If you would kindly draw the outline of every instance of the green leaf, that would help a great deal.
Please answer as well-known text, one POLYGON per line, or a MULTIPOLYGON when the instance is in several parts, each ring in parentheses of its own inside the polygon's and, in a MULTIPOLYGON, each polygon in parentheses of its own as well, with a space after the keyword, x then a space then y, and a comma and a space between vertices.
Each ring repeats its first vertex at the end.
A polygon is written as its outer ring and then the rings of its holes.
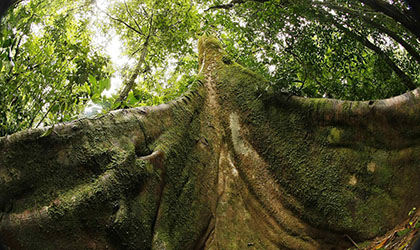
POLYGON ((104 89, 105 90, 109 90, 111 86, 111 81, 108 77, 107 79, 104 79, 100 80, 99 84, 100 86, 100 91, 98 92, 102 93, 104 89))
POLYGON ((101 93, 95 93, 92 97, 92 102, 96 104, 100 103, 102 101, 101 97, 101 93))
POLYGON ((114 110, 119 107, 120 107, 122 102, 120 101, 113 103, 113 105, 112 105, 110 110, 114 110))
POLYGON ((412 216, 416 211, 416 207, 414 207, 409 211, 408 216, 412 216))
POLYGON ((92 87, 91 86, 91 90, 93 90, 93 94, 95 94, 99 92, 100 94, 100 89, 98 85, 98 83, 96 79, 93 75, 89 75, 89 81, 92 87))
POLYGON ((130 106, 135 105, 138 101, 138 100, 133 93, 134 92, 130 92, 128 95, 126 102, 128 106, 130 106))
POLYGON ((5 48, 9 47, 12 43, 12 39, 7 39, 3 42, 2 47, 5 48))

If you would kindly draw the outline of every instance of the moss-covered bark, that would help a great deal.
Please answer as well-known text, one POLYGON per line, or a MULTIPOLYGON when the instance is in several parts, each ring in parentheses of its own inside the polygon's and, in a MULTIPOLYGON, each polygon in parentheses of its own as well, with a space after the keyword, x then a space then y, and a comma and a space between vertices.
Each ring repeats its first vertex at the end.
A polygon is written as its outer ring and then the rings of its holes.
POLYGON ((420 153, 418 141, 420 134, 420 103, 418 90, 391 99, 368 102, 355 102, 321 99, 308 99, 261 91, 265 80, 230 60, 215 38, 203 37, 199 44, 199 58, 201 79, 187 95, 171 103, 159 106, 116 111, 91 119, 83 119, 54 126, 52 134, 45 133, 47 128, 25 131, 0 139, 0 240, 11 249, 244 249, 344 249, 351 246, 350 238, 360 242, 383 234, 405 219, 407 212, 420 203, 420 172, 416 160, 420 153))

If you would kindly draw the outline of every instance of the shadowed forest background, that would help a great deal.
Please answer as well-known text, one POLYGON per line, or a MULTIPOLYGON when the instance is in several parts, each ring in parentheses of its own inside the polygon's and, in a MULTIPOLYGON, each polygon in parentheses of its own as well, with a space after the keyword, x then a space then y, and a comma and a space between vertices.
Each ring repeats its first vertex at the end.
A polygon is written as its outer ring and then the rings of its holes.
POLYGON ((369 249, 404 249, 412 246, 420 226, 416 206, 420 205, 418 172, 420 104, 418 87, 420 83, 420 8, 418 1, 353 0, 319 1, 256 0, 208 1, 204 3, 191 0, 151 1, 65 1, 23 0, 16 2, 5 12, 0 25, 0 126, 0 207, 1 211, 0 238, 6 249, 186 249, 332 249, 364 248, 369 249))

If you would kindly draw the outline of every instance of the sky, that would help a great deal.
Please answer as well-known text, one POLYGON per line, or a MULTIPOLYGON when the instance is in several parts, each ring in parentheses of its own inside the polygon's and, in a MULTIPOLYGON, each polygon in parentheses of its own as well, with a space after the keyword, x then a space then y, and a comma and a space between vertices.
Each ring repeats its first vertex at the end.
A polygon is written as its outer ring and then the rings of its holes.
MULTIPOLYGON (((111 29, 107 34, 104 34, 100 27, 94 25, 96 23, 110 19, 105 13, 110 4, 120 1, 125 1, 123 0, 96 0, 96 7, 95 12, 97 13, 92 16, 92 24, 91 29, 94 33, 92 41, 99 47, 104 47, 104 53, 110 56, 111 62, 115 71, 111 78, 111 87, 108 91, 104 90, 103 95, 110 96, 117 93, 121 86, 124 78, 120 73, 122 68, 127 66, 132 67, 136 64, 135 59, 131 59, 123 53, 124 48, 124 44, 119 38, 115 31, 111 29)), ((91 116, 101 112, 101 106, 97 105, 90 101, 87 106, 84 113, 86 116, 91 116)), ((168 79, 172 74, 176 66, 175 63, 177 60, 174 58, 169 59, 169 66, 165 68, 165 77, 168 79)), ((157 68, 153 68, 150 70, 158 70, 157 68)))
MULTIPOLYGON (((118 36, 114 30, 110 30, 106 36, 100 28, 95 26, 98 20, 108 19, 104 12, 112 1, 106 0, 96 0, 96 4, 98 8, 96 10, 96 14, 92 18, 92 24, 91 28, 94 33, 93 41, 96 46, 100 47, 104 46, 105 54, 109 55, 114 68, 116 71, 112 74, 111 81, 111 89, 103 91, 103 95, 110 96, 117 93, 119 89, 122 84, 123 78, 118 70, 128 64, 133 63, 128 56, 123 54, 123 43, 118 36)), ((97 105, 90 101, 87 106, 83 115, 90 116, 100 113, 102 109, 101 106, 97 105)))
MULTIPOLYGON (((96 45, 101 46, 105 45, 105 53, 109 55, 113 64, 116 69, 120 68, 129 63, 129 58, 122 53, 123 49, 123 43, 116 34, 114 30, 110 30, 111 34, 108 33, 108 38, 104 35, 100 28, 96 27, 92 27, 92 30, 95 32, 93 41, 96 45), (111 38, 109 41, 109 36, 111 38)), ((106 0, 95 0, 98 7, 97 14, 93 19, 93 23, 99 20, 108 19, 108 17, 103 13, 107 8, 112 1, 106 0)), ((110 90, 104 92, 105 95, 109 96, 117 92, 122 83, 122 76, 116 71, 111 78, 111 86, 110 90)))

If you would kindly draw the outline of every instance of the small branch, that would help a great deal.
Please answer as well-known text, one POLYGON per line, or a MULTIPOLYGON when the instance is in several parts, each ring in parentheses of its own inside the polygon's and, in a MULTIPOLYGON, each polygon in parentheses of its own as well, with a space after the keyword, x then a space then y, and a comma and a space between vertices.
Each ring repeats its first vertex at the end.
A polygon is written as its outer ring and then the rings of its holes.
POLYGON ((137 49, 132 53, 131 52, 131 56, 132 58, 135 54, 139 53, 137 52, 140 51, 142 48, 141 47, 137 49))
POLYGON ((146 9, 145 9, 143 5, 141 7, 145 14, 148 19, 150 15, 149 14, 146 9))
MULTIPOLYGON (((32 126, 34 123, 36 118, 40 113, 42 109, 42 104, 39 110, 38 108, 38 112, 37 110, 36 113, 32 115, 32 117, 28 127, 31 128, 32 128, 32 126)), ((38 97, 37 99, 39 99, 38 97)))
MULTIPOLYGON (((228 9, 232 8, 236 5, 238 4, 242 4, 246 2, 246 0, 231 0, 233 1, 227 4, 223 4, 212 6, 205 10, 206 11, 212 10, 215 9, 228 9)), ((254 2, 262 3, 270 1, 271 0, 248 0, 254 2)))
POLYGON ((2 4, 0 4, 0 19, 3 16, 9 7, 12 8, 13 8, 18 4, 24 0, 17 0, 19 1, 13 0, 2 0, 2 4))
POLYGON ((149 40, 149 39, 151 35, 154 31, 152 30, 154 29, 153 24, 154 13, 154 9, 153 8, 151 16, 149 20, 149 26, 148 35, 146 39, 146 44, 148 44, 149 40))
POLYGON ((301 92, 304 87, 306 82, 307 76, 306 72, 305 71, 305 76, 303 80, 304 81, 298 80, 294 81, 297 82, 303 83, 302 84, 301 86, 298 90, 298 92, 301 92))
POLYGON ((237 4, 241 4, 245 2, 242 0, 233 0, 233 1, 227 4, 223 4, 212 6, 205 10, 206 11, 208 11, 216 9, 229 9, 233 7, 237 4))
POLYGON ((132 19, 136 25, 138 29, 138 31, 142 33, 141 31, 141 27, 140 26, 132 14, 128 7, 126 3, 126 1, 124 1, 124 4, 126 8, 127 12, 132 19))
POLYGON ((127 97, 129 93, 132 89, 135 83, 135 81, 140 73, 142 68, 145 63, 145 59, 148 51, 148 47, 150 38, 153 32, 154 27, 153 24, 154 12, 153 10, 149 21, 149 29, 148 34, 145 41, 143 45, 142 51, 138 62, 130 78, 124 85, 124 87, 116 101, 116 103, 120 103, 119 104, 117 108, 120 108, 122 103, 127 97))
POLYGON ((36 128, 38 128, 43 121, 50 112, 56 102, 58 98, 54 98, 56 99, 51 103, 51 105, 47 111, 43 116, 40 121, 39 121, 35 127, 36 128))
POLYGON ((109 14, 106 12, 102 12, 106 15, 111 19, 115 21, 119 22, 126 26, 128 28, 142 36, 144 36, 144 34, 139 30, 138 30, 130 25, 124 21, 120 19, 113 17, 109 14))
POLYGON ((116 107, 116 109, 120 108, 122 103, 127 97, 129 93, 135 85, 135 81, 140 73, 142 68, 144 64, 147 53, 148 45, 148 41, 147 39, 143 46, 139 61, 138 62, 135 69, 134 70, 128 81, 124 83, 124 86, 119 96, 115 102, 120 104, 116 107))
POLYGON ((418 23, 420 23, 420 2, 417 0, 406 0, 407 3, 410 8, 409 12, 413 19, 417 20, 418 23))
POLYGON ((346 234, 347 235, 345 235, 347 239, 349 239, 354 246, 358 249, 360 249, 360 247, 354 242, 350 236, 346 234))

